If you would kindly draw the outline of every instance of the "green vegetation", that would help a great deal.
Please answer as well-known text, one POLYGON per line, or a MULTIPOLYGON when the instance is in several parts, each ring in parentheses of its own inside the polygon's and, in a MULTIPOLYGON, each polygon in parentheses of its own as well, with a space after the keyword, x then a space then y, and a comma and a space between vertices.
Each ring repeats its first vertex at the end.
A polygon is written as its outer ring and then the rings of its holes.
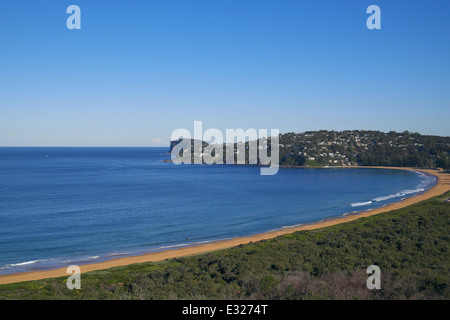
POLYGON ((304 165, 306 160, 314 161, 314 165, 341 165, 386 166, 437 168, 450 168, 450 137, 429 136, 407 131, 399 133, 393 131, 386 133, 378 131, 370 131, 350 130, 341 132, 321 130, 322 131, 310 131, 302 133, 288 133, 280 135, 280 164, 293 165, 291 164, 304 165))
POLYGON ((273 239, 219 251, 154 263, 146 263, 81 274, 81 290, 67 290, 65 277, 5 285, 0 286, 0 299, 450 299, 449 275, 450 259, 449 243, 450 205, 449 192, 441 196, 401 209, 318 230, 298 232, 273 239), (374 264, 381 268, 381 290, 366 289, 367 267, 374 264))

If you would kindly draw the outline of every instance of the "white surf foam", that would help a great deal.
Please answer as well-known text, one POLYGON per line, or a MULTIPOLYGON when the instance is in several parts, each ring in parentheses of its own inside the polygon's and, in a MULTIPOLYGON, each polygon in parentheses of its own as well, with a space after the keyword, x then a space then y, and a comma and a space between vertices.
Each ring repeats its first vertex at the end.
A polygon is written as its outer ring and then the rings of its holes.
POLYGON ((372 201, 376 201, 376 202, 388 200, 393 198, 402 197, 406 196, 407 195, 421 192, 425 190, 424 188, 417 188, 419 189, 408 190, 404 190, 400 191, 397 193, 385 196, 378 197, 373 199, 372 201))
POLYGON ((11 268, 23 266, 34 264, 38 262, 48 261, 46 260, 30 260, 32 261, 28 261, 11 264, 7 264, 3 266, 0 266, 0 270, 10 269, 11 268))
POLYGON ((353 207, 364 206, 365 206, 373 203, 371 202, 373 201, 368 201, 366 202, 358 202, 349 204, 353 207))

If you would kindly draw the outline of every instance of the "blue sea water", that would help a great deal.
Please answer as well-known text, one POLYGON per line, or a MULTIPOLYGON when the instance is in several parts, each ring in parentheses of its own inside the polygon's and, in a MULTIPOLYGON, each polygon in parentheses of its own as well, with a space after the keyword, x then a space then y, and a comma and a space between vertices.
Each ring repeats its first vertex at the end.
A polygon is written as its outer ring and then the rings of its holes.
POLYGON ((178 165, 161 161, 169 158, 168 148, 0 148, 0 274, 52 268, 101 261, 112 258, 249 235, 345 215, 354 212, 380 207, 426 190, 436 182, 434 177, 410 171, 396 170, 327 168, 319 169, 296 169, 280 168, 278 174, 271 176, 260 176, 258 166, 222 165, 178 165))

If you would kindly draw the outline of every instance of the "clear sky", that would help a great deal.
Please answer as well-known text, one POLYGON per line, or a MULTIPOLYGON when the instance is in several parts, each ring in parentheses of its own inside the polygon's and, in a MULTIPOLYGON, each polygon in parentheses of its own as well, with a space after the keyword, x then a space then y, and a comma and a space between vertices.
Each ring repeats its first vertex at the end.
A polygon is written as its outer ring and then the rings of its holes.
POLYGON ((450 1, 356 0, 108 0, 1 0, 0 5, 0 146, 167 146, 172 132, 179 127, 193 131, 194 120, 202 120, 204 128, 279 129, 281 133, 326 129, 331 130, 364 129, 386 131, 412 131, 426 134, 450 136, 450 1), (66 8, 73 3, 81 8, 81 30, 68 30, 66 8), (373 3, 381 8, 381 30, 368 30, 366 8, 373 3))

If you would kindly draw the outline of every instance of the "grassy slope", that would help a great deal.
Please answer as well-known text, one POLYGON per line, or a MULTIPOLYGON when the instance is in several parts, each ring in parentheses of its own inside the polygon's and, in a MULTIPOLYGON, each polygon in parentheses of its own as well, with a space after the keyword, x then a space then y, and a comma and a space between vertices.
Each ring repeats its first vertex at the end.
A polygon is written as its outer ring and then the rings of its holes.
POLYGON ((214 252, 155 263, 139 264, 82 274, 80 290, 67 290, 65 277, 0 286, 0 299, 253 299, 450 299, 449 277, 450 257, 449 247, 450 203, 446 200, 450 194, 450 193, 401 209, 314 231, 303 231, 269 240, 214 252), (381 268, 381 290, 370 290, 366 289, 367 267, 374 264, 381 268))

